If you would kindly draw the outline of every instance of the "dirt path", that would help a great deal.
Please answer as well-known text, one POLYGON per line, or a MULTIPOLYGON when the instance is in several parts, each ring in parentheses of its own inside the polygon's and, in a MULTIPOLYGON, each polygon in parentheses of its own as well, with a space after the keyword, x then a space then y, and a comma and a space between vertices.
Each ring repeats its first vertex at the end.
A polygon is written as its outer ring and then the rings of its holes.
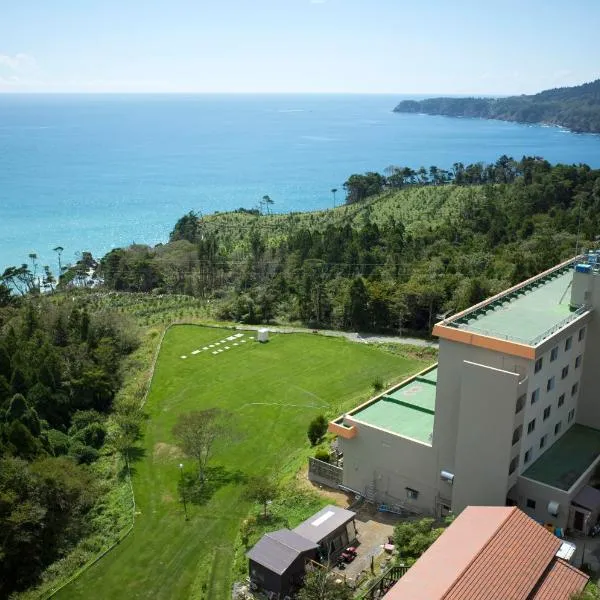
POLYGON ((351 341, 363 343, 394 343, 405 344, 423 347, 438 347, 438 342, 412 337, 381 335, 353 332, 319 329, 313 329, 298 327, 251 325, 236 325, 237 330, 255 331, 264 327, 270 331, 282 333, 315 333, 319 335, 334 337, 344 337, 351 341))

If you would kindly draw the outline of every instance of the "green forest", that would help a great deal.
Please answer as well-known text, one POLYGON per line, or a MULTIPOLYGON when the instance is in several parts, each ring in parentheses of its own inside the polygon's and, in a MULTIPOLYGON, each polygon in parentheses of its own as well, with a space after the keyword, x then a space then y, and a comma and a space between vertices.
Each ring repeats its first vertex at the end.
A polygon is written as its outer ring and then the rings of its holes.
POLYGON ((579 86, 551 89, 532 95, 513 96, 500 98, 450 98, 446 97, 430 98, 419 101, 407 100, 401 102, 395 107, 394 112, 411 113, 419 113, 457 117, 495 119, 525 123, 539 123, 557 125, 579 133, 600 133, 600 79, 579 86))
MULTIPOLYGON (((122 362, 138 345, 136 329, 129 320, 110 311, 88 311, 85 303, 66 296, 43 296, 31 294, 24 298, 6 293, 4 286, 0 299, 0 598, 8 597, 12 592, 24 590, 37 583, 44 569, 70 552, 83 540, 118 525, 122 516, 108 513, 105 496, 111 490, 110 476, 105 472, 113 464, 110 458, 117 448, 128 445, 138 430, 138 425, 124 415, 120 423, 107 419, 120 383, 122 362)), ((94 551, 94 541, 88 538, 89 550, 94 551)))
POLYGON ((577 249, 595 243, 600 209, 600 172, 583 165, 552 165, 541 158, 527 157, 519 161, 503 156, 492 165, 456 163, 451 172, 434 167, 415 170, 402 167, 388 167, 386 176, 378 173, 354 174, 345 182, 346 205, 322 212, 265 215, 245 210, 202 217, 191 212, 177 221, 167 244, 152 247, 138 245, 112 251, 100 261, 99 271, 107 288, 118 291, 186 294, 207 299, 217 318, 247 323, 294 322, 313 327, 392 333, 407 331, 428 334, 438 316, 463 309, 574 254, 577 249))
POLYGON ((48 267, 40 270, 33 254, 28 263, 6 269, 0 279, 0 567, 0 597, 64 579, 108 547, 131 527, 132 510, 127 468, 143 426, 141 403, 147 383, 133 385, 132 373, 149 370, 158 329, 139 330, 139 325, 164 324, 188 317, 252 323, 297 323, 307 327, 428 336, 436 319, 470 305, 597 243, 600 207, 600 172, 585 165, 553 165, 538 157, 511 158, 503 155, 494 164, 454 164, 452 169, 392 166, 379 173, 352 174, 345 183, 346 202, 334 209, 306 213, 264 214, 258 208, 203 216, 190 212, 175 222, 169 242, 152 247, 139 245, 113 250, 98 261, 86 252, 75 266, 62 268, 56 278, 48 267), (89 272, 95 270, 95 288, 87 289, 89 272))

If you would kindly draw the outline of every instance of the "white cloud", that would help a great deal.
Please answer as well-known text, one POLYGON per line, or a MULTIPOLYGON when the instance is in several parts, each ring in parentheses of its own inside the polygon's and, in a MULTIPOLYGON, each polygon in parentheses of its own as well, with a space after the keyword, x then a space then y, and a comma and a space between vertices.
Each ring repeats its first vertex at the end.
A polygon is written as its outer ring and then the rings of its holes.
POLYGON ((20 73, 32 70, 37 68, 37 63, 34 57, 31 56, 24 53, 19 53, 12 55, 4 54, 0 54, 0 69, 16 73, 20 73))

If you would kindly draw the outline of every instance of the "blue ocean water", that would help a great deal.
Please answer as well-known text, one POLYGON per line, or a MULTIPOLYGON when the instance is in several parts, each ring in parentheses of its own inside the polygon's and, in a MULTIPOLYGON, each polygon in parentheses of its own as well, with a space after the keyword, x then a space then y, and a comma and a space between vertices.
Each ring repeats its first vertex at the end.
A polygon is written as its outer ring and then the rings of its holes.
POLYGON ((63 262, 73 261, 77 253, 86 249, 99 256, 112 248, 136 242, 153 244, 165 240, 177 219, 190 210, 206 213, 255 206, 266 193, 275 201, 274 211, 284 212, 328 207, 332 204, 331 188, 339 188, 338 202, 343 199, 342 185, 350 173, 384 169, 388 165, 451 167, 453 162, 493 161, 500 155, 540 155, 553 162, 586 163, 600 168, 600 136, 573 134, 557 128, 478 120, 396 114, 391 111, 401 97, 377 95, 259 95, 149 96, 0 95, 0 268, 26 261, 28 253, 37 252, 42 264, 56 265, 52 247, 64 246, 63 262))

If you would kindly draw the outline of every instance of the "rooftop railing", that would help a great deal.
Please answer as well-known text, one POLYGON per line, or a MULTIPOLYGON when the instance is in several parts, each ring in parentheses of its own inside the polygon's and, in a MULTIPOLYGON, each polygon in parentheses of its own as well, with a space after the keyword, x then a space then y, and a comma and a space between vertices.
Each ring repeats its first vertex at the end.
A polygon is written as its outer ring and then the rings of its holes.
POLYGON ((474 327, 467 324, 459 324, 457 328, 466 330, 473 333, 519 343, 530 346, 536 346, 562 328, 580 316, 590 311, 589 305, 583 305, 571 313, 566 317, 542 333, 532 338, 525 338, 488 329, 474 327))

